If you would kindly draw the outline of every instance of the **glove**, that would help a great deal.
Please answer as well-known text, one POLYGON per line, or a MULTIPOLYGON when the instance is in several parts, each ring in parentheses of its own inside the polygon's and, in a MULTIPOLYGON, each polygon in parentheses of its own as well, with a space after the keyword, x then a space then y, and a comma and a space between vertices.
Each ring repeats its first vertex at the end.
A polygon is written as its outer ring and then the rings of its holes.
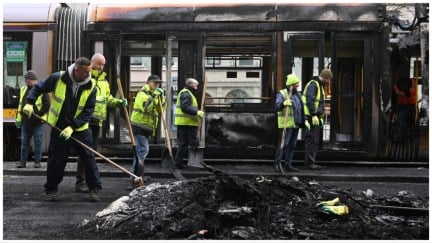
POLYGON ((155 91, 156 96, 164 95, 164 90, 161 88, 156 88, 155 91))
POLYGON ((197 115, 201 118, 205 117, 204 116, 204 112, 199 110, 197 113, 197 115))
POLYGON ((287 101, 286 99, 283 103, 284 106, 292 106, 292 101, 287 99, 287 101))
POLYGON ((103 103, 104 105, 107 101, 107 98, 104 96, 97 96, 96 99, 97 101, 103 103))
POLYGON ((336 197, 335 199, 328 201, 319 202, 316 206, 319 207, 317 206, 322 206, 326 205, 329 206, 333 206, 340 202, 340 201, 339 197, 336 197))
POLYGON ((21 128, 21 121, 15 121, 15 124, 18 129, 21 128))
POLYGON ((119 99, 116 104, 116 106, 120 108, 123 107, 127 107, 128 105, 127 99, 122 99, 124 100, 119 99))
POLYGON ((346 205, 336 206, 331 206, 325 205, 321 207, 320 210, 321 211, 328 214, 343 215, 345 215, 349 213, 349 209, 346 205))
POLYGON ((73 128, 70 126, 66 127, 60 134, 60 137, 62 137, 66 140, 68 140, 71 136, 73 132, 73 128))
POLYGON ((22 112, 28 117, 30 117, 33 112, 33 105, 29 104, 26 104, 23 108, 22 112))
POLYGON ((304 123, 304 127, 308 130, 310 130, 310 124, 308 120, 307 119, 304 123))
POLYGON ((319 126, 319 120, 318 116, 314 115, 313 117, 312 115, 312 125, 315 126, 319 126))

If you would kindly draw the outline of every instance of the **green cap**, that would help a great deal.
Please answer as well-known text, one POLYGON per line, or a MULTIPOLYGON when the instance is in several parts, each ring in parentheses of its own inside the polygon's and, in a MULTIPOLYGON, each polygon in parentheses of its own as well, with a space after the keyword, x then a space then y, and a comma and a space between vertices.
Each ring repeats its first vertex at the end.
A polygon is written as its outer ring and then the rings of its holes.
POLYGON ((286 86, 289 86, 300 82, 299 78, 294 74, 289 74, 288 76, 287 74, 286 86))

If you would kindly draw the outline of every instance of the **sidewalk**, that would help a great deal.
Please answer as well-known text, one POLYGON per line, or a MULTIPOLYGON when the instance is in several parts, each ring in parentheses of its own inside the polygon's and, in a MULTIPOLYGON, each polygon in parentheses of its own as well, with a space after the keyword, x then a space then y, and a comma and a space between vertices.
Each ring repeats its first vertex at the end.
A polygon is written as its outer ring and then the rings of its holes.
MULTIPOLYGON (((311 180, 334 181, 380 181, 384 182, 388 181, 418 183, 429 183, 429 168, 424 166, 412 167, 355 166, 332 165, 324 166, 322 170, 315 171, 307 169, 298 165, 299 172, 287 172, 286 176, 296 176, 300 178, 311 180)), ((268 176, 282 175, 274 171, 273 167, 270 163, 254 164, 255 165, 239 163, 237 164, 222 164, 210 165, 229 174, 236 174, 242 177, 249 178, 254 178, 259 175, 268 176)), ((28 162, 26 168, 16 168, 18 161, 3 161, 3 175, 24 175, 42 176, 46 175, 47 162, 41 162, 42 168, 33 168, 33 162, 28 162)), ((149 162, 145 164, 144 176, 167 178, 173 177, 168 170, 161 168, 160 163, 153 162, 149 162)), ((101 162, 99 160, 97 164, 102 177, 129 177, 126 173, 107 162, 101 162)), ((189 169, 180 170, 187 179, 211 175, 207 170, 198 168, 187 168, 189 169)), ((76 170, 76 163, 70 162, 66 165, 65 172, 65 176, 75 176, 76 170)), ((131 169, 129 164, 122 163, 118 164, 128 170, 131 169)))

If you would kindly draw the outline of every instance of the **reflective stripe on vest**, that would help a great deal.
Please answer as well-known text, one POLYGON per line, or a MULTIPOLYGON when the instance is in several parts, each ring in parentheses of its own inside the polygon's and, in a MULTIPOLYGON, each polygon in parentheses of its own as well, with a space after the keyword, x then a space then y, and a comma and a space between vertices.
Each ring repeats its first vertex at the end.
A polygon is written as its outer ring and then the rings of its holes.
POLYGON ((158 114, 154 103, 153 98, 150 94, 146 89, 146 87, 150 88, 147 83, 143 88, 139 90, 135 99, 134 104, 133 110, 131 116, 131 124, 145 129, 149 129, 153 131, 152 133, 154 136, 158 120, 158 114), (144 104, 147 103, 147 105, 144 104))
POLYGON ((198 109, 198 103, 196 98, 192 93, 191 91, 185 88, 183 89, 182 89, 178 95, 176 105, 175 115, 175 119, 174 121, 175 125, 181 125, 198 126, 198 116, 196 115, 192 115, 184 113, 181 108, 181 96, 184 92, 188 92, 190 95, 192 99, 192 106, 198 109))
MULTIPOLYGON (((53 97, 51 105, 48 116, 47 122, 52 125, 55 126, 61 111, 63 104, 65 100, 67 85, 60 79, 57 81, 55 89, 53 93, 53 97)), ((91 89, 84 89, 81 94, 77 109, 75 113, 74 118, 78 117, 83 110, 88 99, 95 85, 92 81, 92 85, 91 89)), ((82 131, 88 128, 89 124, 88 122, 74 130, 78 131, 82 131)), ((61 72, 60 77, 62 76, 63 72, 61 72)))
MULTIPOLYGON (((314 80, 310 80, 305 87, 303 92, 302 99, 304 106, 304 111, 305 115, 309 116, 311 115, 308 107, 306 103, 306 96, 309 85, 313 82, 315 82, 317 87, 317 92, 314 103, 316 111, 318 110, 320 99, 321 101, 322 94, 324 94, 324 88, 320 85, 318 81, 314 80)), ((319 116, 322 117, 324 116, 324 113, 323 113, 319 116)))
MULTIPOLYGON (((22 117, 21 113, 22 109, 22 104, 23 98, 28 88, 27 86, 24 86, 20 88, 20 98, 19 103, 17 116, 16 120, 20 122, 22 121, 22 117)), ((35 105, 37 109, 38 110, 40 111, 42 107, 42 98, 43 94, 41 94, 36 100, 35 105)), ((45 113, 42 117, 42 118, 46 120, 46 115, 45 113)))
MULTIPOLYGON (((284 108, 277 113, 278 115, 278 128, 284 128, 285 118, 285 112, 288 111, 288 113, 286 125, 287 128, 294 128, 296 127, 293 114, 293 106, 284 106, 284 108)), ((288 93, 287 89, 284 89, 279 91, 280 92, 282 96, 284 101, 288 99, 288 93)))

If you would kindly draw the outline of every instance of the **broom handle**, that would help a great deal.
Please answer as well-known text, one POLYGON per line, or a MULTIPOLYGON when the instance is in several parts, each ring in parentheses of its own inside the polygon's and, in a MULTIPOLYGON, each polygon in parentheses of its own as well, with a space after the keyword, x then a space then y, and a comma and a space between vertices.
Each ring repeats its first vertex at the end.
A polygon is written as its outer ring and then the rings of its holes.
MULTIPOLYGON (((125 112, 125 117, 127 122, 129 134, 131 138, 132 146, 136 146, 135 140, 133 135, 132 130, 131 124, 128 113, 128 110, 126 106, 123 106, 124 114, 125 112)), ((120 96, 123 101, 124 99, 124 94, 123 92, 121 83, 120 78, 117 78, 117 83, 120 96)))
MULTIPOLYGON (((136 175, 127 170, 123 167, 112 161, 111 160, 95 150, 89 146, 85 144, 74 137, 72 135, 70 138, 85 148, 89 150, 103 159, 129 175, 134 177, 135 179, 140 177, 136 175)), ((62 132, 63 131, 59 128, 47 122, 44 122, 47 124, 54 129, 55 129, 60 132, 62 132)), ((43 121, 44 121, 41 117, 37 115, 33 113, 32 115, 43 121)))

